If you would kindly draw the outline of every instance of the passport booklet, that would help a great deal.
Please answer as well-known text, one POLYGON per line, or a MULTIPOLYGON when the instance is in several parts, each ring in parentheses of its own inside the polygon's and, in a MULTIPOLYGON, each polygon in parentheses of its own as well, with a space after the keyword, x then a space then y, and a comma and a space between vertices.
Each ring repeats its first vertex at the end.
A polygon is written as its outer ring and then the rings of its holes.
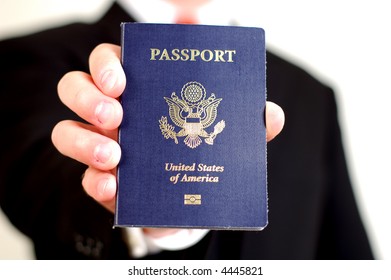
POLYGON ((245 230, 261 230, 268 224, 267 187, 266 131, 264 116, 266 98, 265 63, 265 38, 263 28, 195 25, 124 23, 120 26, 122 30, 122 63, 127 79, 127 85, 121 99, 124 115, 119 131, 119 141, 122 151, 122 156, 117 172, 118 186, 114 226, 129 227, 167 227, 245 230))

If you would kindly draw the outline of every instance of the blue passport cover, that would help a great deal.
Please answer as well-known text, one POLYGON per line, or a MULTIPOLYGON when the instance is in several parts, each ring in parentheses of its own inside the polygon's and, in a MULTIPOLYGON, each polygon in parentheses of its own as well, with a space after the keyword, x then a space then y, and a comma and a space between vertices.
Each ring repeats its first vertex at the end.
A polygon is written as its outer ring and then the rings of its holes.
POLYGON ((261 28, 191 25, 122 23, 122 64, 127 77, 127 85, 121 99, 124 115, 119 134, 119 142, 122 149, 122 157, 118 169, 118 187, 115 218, 115 226, 144 227, 165 227, 262 230, 268 223, 267 192, 266 135, 264 115, 266 96, 265 73, 265 43, 264 32, 261 28))

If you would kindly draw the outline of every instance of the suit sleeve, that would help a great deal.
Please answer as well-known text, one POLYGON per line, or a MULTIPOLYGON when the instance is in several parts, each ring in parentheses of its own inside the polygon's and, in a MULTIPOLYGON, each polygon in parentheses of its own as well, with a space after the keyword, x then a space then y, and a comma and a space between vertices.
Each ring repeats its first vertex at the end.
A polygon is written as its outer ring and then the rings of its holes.
POLYGON ((338 121, 338 114, 334 94, 329 94, 329 120, 326 133, 328 141, 326 143, 325 156, 329 175, 327 179, 329 187, 326 199, 325 208, 323 215, 323 221, 320 234, 320 238, 317 258, 322 259, 373 259, 373 255, 367 235, 361 219, 355 196, 348 173, 348 169, 342 143, 342 137, 338 121))
MULTIPOLYGON (((45 46, 44 41, 48 36, 36 36, 0 42, 0 60, 2 64, 0 71, 1 116, 2 122, 1 145, 3 149, 0 162, 0 202, 1 208, 15 226, 34 241, 38 258, 102 258, 104 250, 110 250, 106 240, 111 240, 110 235, 119 233, 112 230, 112 215, 87 196, 81 185, 81 179, 86 166, 62 155, 56 150, 51 141, 51 131, 56 123, 65 119, 78 119, 59 100, 57 93, 57 84, 63 74, 87 64, 70 53, 56 53, 60 47, 55 45, 45 46), (74 61, 74 65, 67 62, 74 61)), ((123 251, 126 257, 126 247, 123 251)), ((107 251, 105 257, 111 253, 107 251)), ((89 55, 85 55, 85 61, 89 55)))

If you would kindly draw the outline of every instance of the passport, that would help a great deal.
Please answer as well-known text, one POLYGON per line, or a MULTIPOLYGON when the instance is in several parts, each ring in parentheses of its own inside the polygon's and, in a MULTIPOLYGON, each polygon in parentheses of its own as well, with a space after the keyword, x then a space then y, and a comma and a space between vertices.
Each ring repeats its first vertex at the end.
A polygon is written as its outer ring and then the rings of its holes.
POLYGON ((122 23, 122 63, 127 79, 126 88, 121 98, 124 114, 119 131, 119 143, 123 152, 117 171, 118 188, 116 197, 115 226, 128 227, 164 227, 242 230, 262 230, 268 223, 267 188, 267 171, 265 113, 266 92, 265 71, 265 37, 263 29, 250 27, 163 24, 122 23))

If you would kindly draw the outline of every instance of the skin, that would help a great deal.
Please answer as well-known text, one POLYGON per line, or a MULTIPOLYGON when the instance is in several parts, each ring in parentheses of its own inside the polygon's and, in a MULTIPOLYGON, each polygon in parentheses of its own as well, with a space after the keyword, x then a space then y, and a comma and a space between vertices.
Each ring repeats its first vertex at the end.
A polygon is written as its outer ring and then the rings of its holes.
MULTIPOLYGON (((89 61, 90 73, 76 71, 65 74, 58 84, 58 93, 61 100, 65 105, 90 124, 85 124, 70 120, 61 121, 55 126, 52 132, 52 141, 56 148, 63 154, 87 165, 82 184, 85 191, 98 202, 112 212, 114 212, 115 206, 116 182, 115 171, 121 157, 121 150, 116 137, 123 115, 123 111, 118 99, 124 90, 126 82, 126 78, 120 62, 120 47, 112 44, 101 44, 94 49, 90 55, 89 61)), ((270 141, 279 134, 285 122, 283 110, 276 104, 268 101, 266 105, 266 117, 267 141, 270 141)), ((155 237, 163 236, 172 233, 176 229, 144 229, 145 232, 155 237)))
POLYGON ((211 1, 209 0, 189 0, 185 1, 181 0, 166 0, 166 2, 168 2, 174 5, 177 9, 177 16, 176 22, 184 24, 195 23, 197 22, 195 10, 196 12, 200 7, 209 2, 211 1))

